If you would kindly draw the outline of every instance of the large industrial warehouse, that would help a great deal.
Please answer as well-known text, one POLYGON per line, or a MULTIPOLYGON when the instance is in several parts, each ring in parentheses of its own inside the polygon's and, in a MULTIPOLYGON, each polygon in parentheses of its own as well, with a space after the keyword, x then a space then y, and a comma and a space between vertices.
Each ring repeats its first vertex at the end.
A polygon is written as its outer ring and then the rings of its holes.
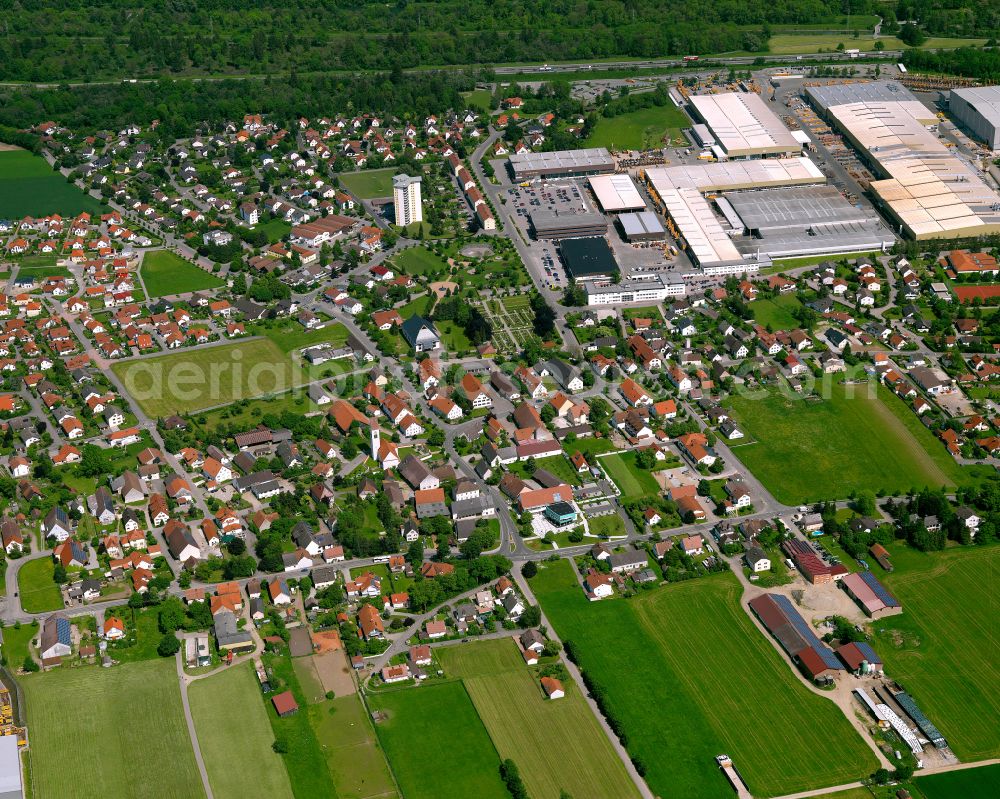
POLYGON ((978 170, 939 140, 936 133, 938 119, 905 88, 891 80, 806 88, 807 96, 820 113, 841 131, 858 152, 882 178, 869 184, 888 214, 909 236, 917 240, 1000 234, 1000 194, 986 184, 978 170))
POLYGON ((734 159, 763 157, 773 155, 794 155, 801 152, 802 146, 760 96, 754 93, 737 92, 690 96, 689 101, 696 116, 702 120, 714 138, 713 152, 717 148, 725 158, 734 159))
POLYGON ((952 114, 973 136, 983 142, 992 150, 1000 150, 1000 86, 953 89, 950 93, 949 107, 952 114))
POLYGON ((776 258, 856 252, 864 249, 879 250, 891 245, 896 239, 873 211, 851 205, 838 190, 825 185, 826 178, 809 158, 800 157, 650 168, 645 174, 651 195, 660 202, 660 209, 670 220, 693 262, 708 275, 753 272, 776 258), (711 199, 705 194, 719 195, 711 199))
POLYGON ((515 179, 519 181, 539 177, 561 177, 594 175, 610 173, 615 169, 614 161, 606 148, 590 148, 586 149, 544 152, 533 152, 509 155, 509 162, 515 179))
POLYGON ((893 245, 895 238, 874 212, 851 204, 835 187, 823 185, 771 189, 763 191, 728 193, 715 201, 739 236, 733 242, 744 256, 765 253, 772 258, 855 252, 862 250, 882 250, 893 245))

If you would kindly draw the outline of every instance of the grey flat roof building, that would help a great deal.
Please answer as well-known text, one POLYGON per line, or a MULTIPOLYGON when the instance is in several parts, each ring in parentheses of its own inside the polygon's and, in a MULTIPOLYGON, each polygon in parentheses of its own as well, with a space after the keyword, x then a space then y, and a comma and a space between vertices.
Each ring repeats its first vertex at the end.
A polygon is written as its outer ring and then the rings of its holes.
POLYGON ((618 220, 624 235, 628 241, 639 241, 660 240, 665 237, 665 230, 663 225, 655 214, 649 211, 634 213, 619 214, 618 220))
POLYGON ((515 178, 519 180, 536 177, 600 174, 614 171, 614 162, 607 148, 588 148, 588 149, 517 154, 509 156, 509 162, 515 178))
POLYGON ((982 141, 991 149, 996 150, 1000 149, 1000 86, 988 86, 957 89, 950 91, 949 108, 955 119, 976 138, 982 141))
POLYGON ((530 213, 530 220, 536 239, 554 239, 602 235, 608 230, 608 222, 606 217, 596 211, 548 208, 543 208, 530 213))
POLYGON ((865 250, 879 250, 895 242, 895 237, 872 210, 855 207, 833 186, 805 186, 781 188, 763 191, 727 193, 724 198, 742 225, 741 235, 732 241, 742 254, 765 254, 772 258, 817 254, 832 254, 865 250))
POLYGON ((881 81, 858 82, 806 87, 806 93, 816 107, 825 113, 831 106, 862 102, 894 102, 917 101, 916 97, 905 87, 896 81, 880 80, 881 81))

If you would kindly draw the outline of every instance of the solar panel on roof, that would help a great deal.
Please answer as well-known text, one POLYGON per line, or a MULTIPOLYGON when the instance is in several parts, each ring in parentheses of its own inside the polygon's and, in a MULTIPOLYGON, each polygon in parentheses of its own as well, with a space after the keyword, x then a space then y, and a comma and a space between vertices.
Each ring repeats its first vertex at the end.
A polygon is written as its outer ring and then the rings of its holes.
POLYGON ((859 642, 855 642, 855 645, 864 658, 866 660, 870 663, 881 663, 881 660, 870 645, 867 642, 861 641, 859 642))
POLYGON ((900 603, 883 585, 870 571, 863 571, 859 573, 861 578, 884 604, 889 607, 901 607, 900 603))

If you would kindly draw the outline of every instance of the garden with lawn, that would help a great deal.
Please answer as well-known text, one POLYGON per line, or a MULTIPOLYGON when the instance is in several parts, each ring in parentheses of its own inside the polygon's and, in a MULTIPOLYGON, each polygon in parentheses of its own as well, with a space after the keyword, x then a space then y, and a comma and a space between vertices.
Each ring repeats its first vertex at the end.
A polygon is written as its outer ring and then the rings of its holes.
POLYGON ((641 468, 636 463, 636 452, 630 451, 609 455, 597 459, 597 463, 601 465, 622 493, 624 498, 633 498, 658 493, 662 490, 651 472, 641 468))
POLYGON ((369 696, 371 710, 379 715, 374 727, 406 799, 438 799, 442 797, 475 797, 479 799, 511 799, 499 775, 500 757, 463 684, 456 681, 413 688, 396 689, 369 696))
POLYGON ((35 217, 57 214, 72 218, 82 212, 98 215, 106 210, 98 200, 83 192, 56 171, 41 157, 24 150, 0 150, 0 219, 19 219, 29 215, 35 217))
POLYGON ((995 721, 1000 717, 1000 664, 996 656, 996 580, 1000 570, 1000 546, 951 548, 942 552, 924 553, 898 543, 890 548, 894 572, 878 576, 902 603, 905 613, 876 622, 876 647, 889 673, 906 688, 948 741, 951 748, 962 761, 970 761, 1000 757, 1000 728, 995 721), (941 675, 961 675, 943 684, 941 675))
POLYGON ((63 609, 63 601, 59 585, 54 582, 54 563, 51 557, 40 557, 23 563, 18 570, 17 579, 21 605, 26 613, 39 613, 63 609))
POLYGON ((793 396, 775 389, 760 396, 732 396, 726 403, 751 442, 731 447, 734 453, 764 484, 779 502, 795 505, 827 499, 842 499, 861 489, 894 494, 929 486, 934 488, 975 482, 993 469, 959 466, 905 403, 883 387, 864 384, 845 386, 838 383, 820 387, 830 396, 823 398, 793 396))
POLYGON ((140 270, 141 279, 149 297, 154 298, 214 289, 225 285, 225 281, 209 272, 204 270, 169 250, 153 250, 144 253, 140 270))
POLYGON ((796 309, 803 307, 796 294, 779 294, 772 298, 755 300, 749 306, 757 323, 772 331, 791 330, 801 326, 793 313, 796 309))
POLYGON ((602 728, 585 701, 581 687, 564 681, 566 696, 558 701, 547 700, 540 689, 537 673, 526 665, 513 641, 505 638, 438 649, 438 656, 447 675, 461 679, 501 758, 515 760, 530 796, 534 799, 559 799, 563 791, 572 796, 614 797, 624 799, 639 795, 602 728))
POLYGON ((31 743, 28 755, 32 775, 34 799, 65 799, 69 797, 132 797, 136 799, 192 799, 205 796, 184 717, 174 658, 125 665, 111 669, 64 666, 50 672, 31 675, 20 680, 25 696, 31 743), (71 745, 73 762, 81 767, 67 764, 67 747, 71 745))
POLYGON ((530 583, 549 621, 602 695, 627 737, 627 751, 642 764, 654 795, 728 799, 733 791, 714 761, 721 751, 732 756, 754 795, 774 795, 849 782, 870 774, 878 765, 872 753, 835 704, 809 691, 740 605, 741 586, 731 574, 712 575, 644 592, 632 599, 588 602, 569 562, 565 560, 542 566, 530 583), (715 683, 708 675, 726 675, 721 683, 715 683))

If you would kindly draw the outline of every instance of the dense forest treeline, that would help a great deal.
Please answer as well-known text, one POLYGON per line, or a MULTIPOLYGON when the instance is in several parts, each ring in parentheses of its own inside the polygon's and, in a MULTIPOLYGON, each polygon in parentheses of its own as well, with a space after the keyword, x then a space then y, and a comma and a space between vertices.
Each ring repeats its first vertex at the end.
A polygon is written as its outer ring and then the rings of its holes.
POLYGON ((961 48, 949 51, 909 51, 904 54, 903 60, 908 69, 919 72, 943 73, 972 78, 988 84, 1000 83, 1000 48, 961 48))
POLYGON ((288 121, 303 116, 372 113, 416 119, 448 109, 466 107, 460 92, 474 89, 477 75, 470 71, 458 71, 359 75, 354 77, 309 76, 253 80, 231 79, 216 81, 164 80, 145 83, 117 83, 79 87, 1 89, 0 94, 0 141, 5 127, 24 129, 50 119, 73 130, 119 129, 131 122, 144 126, 157 118, 161 123, 156 132, 167 141, 190 135, 192 129, 206 122, 216 130, 222 121, 241 121, 244 114, 259 111, 288 121))
POLYGON ((1000 10, 996 3, 981 4, 968 0, 905 0, 894 6, 877 0, 631 0, 446 0, 384 3, 373 0, 165 0, 0 0, 0 79, 36 82, 158 75, 308 72, 569 59, 584 60, 611 57, 659 57, 684 54, 766 49, 771 25, 842 25, 843 14, 883 16, 883 33, 894 32, 897 19, 916 19, 930 35, 989 35, 1000 27, 1000 10))

